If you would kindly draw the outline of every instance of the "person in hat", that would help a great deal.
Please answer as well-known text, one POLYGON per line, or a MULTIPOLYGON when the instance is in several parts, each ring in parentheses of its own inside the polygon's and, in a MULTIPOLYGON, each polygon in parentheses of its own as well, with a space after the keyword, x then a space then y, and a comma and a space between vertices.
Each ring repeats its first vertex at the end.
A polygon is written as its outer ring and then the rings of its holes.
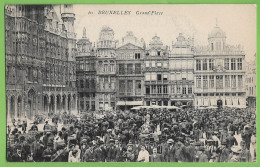
POLYGON ((118 162, 123 162, 123 155, 122 157, 123 153, 123 148, 121 143, 117 138, 115 141, 115 161, 118 162))
POLYGON ((206 153, 205 152, 205 147, 204 146, 200 146, 201 155, 200 153, 198 162, 208 162, 208 157, 206 153))
POLYGON ((51 157, 54 153, 53 147, 53 143, 47 143, 47 147, 43 152, 43 157, 45 162, 50 162, 51 161, 51 157))
POLYGON ((234 136, 233 132, 231 131, 228 132, 228 137, 226 139, 227 145, 229 148, 233 146, 234 145, 238 145, 238 143, 235 137, 234 136))
POLYGON ((35 121, 34 120, 32 127, 31 125, 31 129, 29 130, 34 131, 38 131, 38 127, 37 124, 39 124, 35 121))
POLYGON ((51 158, 51 162, 68 162, 68 160, 69 152, 68 147, 66 147, 65 143, 60 143, 62 144, 57 145, 57 149, 55 154, 53 154, 51 158))
POLYGON ((37 133, 35 137, 35 141, 32 143, 31 148, 31 153, 33 157, 34 161, 38 162, 43 161, 42 156, 43 151, 44 147, 43 143, 40 141, 40 137, 41 137, 39 133, 37 133))
POLYGON ((233 146, 232 145, 231 150, 233 154, 232 154, 230 159, 229 162, 241 162, 240 159, 241 161, 240 155, 242 151, 242 150, 241 146, 233 146))
POLYGON ((133 143, 130 141, 127 145, 127 149, 125 153, 124 152, 125 155, 125 159, 126 157, 125 161, 128 162, 134 162, 135 160, 135 154, 133 148, 133 143))
POLYGON ((218 154, 214 151, 211 156, 209 162, 219 162, 218 158, 218 154))
POLYGON ((250 151, 246 148, 245 141, 242 140, 240 144, 240 145, 242 148, 240 156, 241 160, 239 161, 244 162, 252 162, 252 160, 251 156, 250 151))
POLYGON ((107 131, 104 136, 104 142, 105 144, 109 144, 109 141, 112 137, 112 129, 107 129, 107 131))
POLYGON ((71 156, 68 161, 69 162, 80 162, 77 156, 78 150, 76 149, 74 149, 71 154, 71 156))
POLYGON ((255 161, 256 159, 256 131, 254 128, 251 138, 250 148, 251 158, 252 156, 252 161, 255 161))
POLYGON ((167 146, 165 153, 166 158, 166 162, 177 162, 176 156, 175 153, 176 149, 174 145, 174 140, 172 139, 168 139, 167 144, 168 144, 168 148, 167 146))
POLYGON ((82 161, 85 162, 95 162, 94 151, 94 147, 92 142, 89 142, 88 146, 90 147, 85 151, 85 152, 83 156, 83 157, 82 161))
POLYGON ((150 162, 163 162, 163 158, 162 155, 157 153, 157 148, 153 148, 153 152, 151 156, 150 154, 149 161, 150 162))
POLYGON ((112 137, 109 141, 109 144, 107 144, 106 150, 107 156, 106 154, 107 160, 107 162, 114 162, 115 160, 115 141, 112 137))
POLYGON ((142 144, 141 149, 138 155, 137 162, 149 162, 149 154, 147 150, 145 149, 145 145, 143 145, 142 144))
POLYGON ((105 162, 106 157, 107 159, 106 155, 106 151, 104 147, 104 142, 100 140, 97 142, 97 146, 95 150, 94 149, 94 153, 95 161, 98 162, 105 162))
POLYGON ((21 152, 21 147, 22 146, 18 145, 16 146, 15 147, 13 153, 11 156, 11 160, 13 160, 10 162, 23 162, 21 152))

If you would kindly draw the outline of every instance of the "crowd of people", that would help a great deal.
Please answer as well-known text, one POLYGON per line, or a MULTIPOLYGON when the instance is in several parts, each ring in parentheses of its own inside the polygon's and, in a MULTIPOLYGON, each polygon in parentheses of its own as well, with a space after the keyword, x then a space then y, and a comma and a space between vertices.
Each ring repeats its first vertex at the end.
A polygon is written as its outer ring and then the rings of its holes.
POLYGON ((256 116, 255 110, 245 109, 213 109, 199 110, 189 108, 177 110, 156 109, 125 111, 116 111, 103 112, 103 115, 97 114, 86 114, 78 118, 65 113, 60 116, 53 116, 50 120, 45 119, 43 130, 39 130, 39 121, 34 121, 33 125, 29 127, 26 120, 13 121, 13 125, 8 125, 7 136, 7 161, 12 162, 252 162, 256 160, 256 116))

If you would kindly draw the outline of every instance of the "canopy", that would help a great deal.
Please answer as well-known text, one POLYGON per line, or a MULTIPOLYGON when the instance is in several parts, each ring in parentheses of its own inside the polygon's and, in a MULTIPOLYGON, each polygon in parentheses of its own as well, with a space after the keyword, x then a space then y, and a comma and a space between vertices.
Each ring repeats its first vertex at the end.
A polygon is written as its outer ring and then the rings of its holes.
POLYGON ((129 105, 128 106, 130 105, 135 106, 139 106, 143 105, 143 101, 118 101, 116 105, 119 106, 129 105))
POLYGON ((247 106, 245 105, 234 105, 236 106, 232 105, 226 105, 223 107, 236 108, 247 108, 247 106))
POLYGON ((219 107, 215 106, 209 106, 205 108, 209 109, 217 109, 219 107))

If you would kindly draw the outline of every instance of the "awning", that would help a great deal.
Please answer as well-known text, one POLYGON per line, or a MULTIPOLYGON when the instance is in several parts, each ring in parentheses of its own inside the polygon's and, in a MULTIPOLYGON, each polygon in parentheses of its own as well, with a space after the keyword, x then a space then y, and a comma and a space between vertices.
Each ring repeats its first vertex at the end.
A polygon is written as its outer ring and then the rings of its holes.
POLYGON ((135 106, 139 106, 143 105, 143 101, 118 101, 116 105, 119 106, 129 105, 128 106, 130 105, 135 106))

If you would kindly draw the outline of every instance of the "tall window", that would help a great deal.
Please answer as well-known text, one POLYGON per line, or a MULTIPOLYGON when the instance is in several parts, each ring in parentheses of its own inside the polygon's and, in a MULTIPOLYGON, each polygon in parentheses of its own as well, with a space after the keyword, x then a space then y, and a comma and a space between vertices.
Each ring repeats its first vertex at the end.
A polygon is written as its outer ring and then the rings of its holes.
POLYGON ((152 85, 151 88, 152 89, 151 92, 153 94, 157 93, 156 92, 156 86, 154 85, 152 85))
POLYGON ((135 74, 141 74, 141 64, 139 63, 137 64, 135 64, 135 74))
POLYGON ((160 94, 162 93, 162 86, 160 85, 158 85, 157 89, 157 93, 160 94))
POLYGON ((224 61, 224 66, 226 70, 229 70, 229 58, 225 58, 224 61))
POLYGON ((221 50, 221 42, 216 42, 216 50, 221 50))
POLYGON ((201 70, 201 60, 196 60, 196 70, 201 70))
POLYGON ((180 94, 180 86, 177 86, 177 94, 180 94))
POLYGON ((150 94, 150 86, 146 86, 146 94, 150 94))
POLYGON ((160 81, 162 80, 162 75, 161 74, 157 74, 157 80, 160 81))
POLYGON ((119 74, 125 74, 125 71, 124 64, 119 64, 119 74))
POLYGON ((213 70, 214 66, 214 60, 213 59, 209 59, 209 70, 213 70))
POLYGON ((141 81, 140 80, 136 80, 135 85, 135 94, 137 95, 141 95, 141 81))
POLYGON ((196 84, 197 88, 201 88, 201 76, 197 76, 196 79, 196 84))
POLYGON ((104 79, 105 89, 109 89, 109 86, 108 77, 104 77, 104 79))
POLYGON ((167 74, 163 74, 163 80, 166 81, 167 81, 167 74))
POLYGON ((182 88, 182 94, 186 94, 186 87, 184 85, 182 88))
POLYGON ((236 88, 236 75, 231 75, 231 84, 232 88, 236 88))
POLYGON ((204 59, 203 62, 203 70, 207 70, 207 59, 204 59))
POLYGON ((166 94, 168 93, 168 89, 167 85, 164 85, 163 88, 163 93, 166 94))
POLYGON ((237 68, 238 70, 242 70, 242 58, 238 58, 237 61, 237 68))
POLYGON ((207 88, 208 86, 208 77, 207 76, 203 76, 203 88, 207 88))
POLYGON ((155 61, 152 61, 152 67, 155 67, 155 61))
POLYGON ((140 53, 135 53, 135 59, 140 59, 140 53))
POLYGON ((231 70, 236 70, 236 59, 235 58, 231 58, 231 70))
POLYGON ((109 78, 111 79, 111 89, 115 89, 115 78, 113 77, 109 78))
POLYGON ((128 93, 132 93, 133 91, 133 81, 132 80, 128 80, 127 83, 127 91, 128 93))
POLYGON ((192 87, 190 85, 188 88, 188 94, 192 94, 192 87))
POLYGON ((175 86, 173 84, 171 87, 171 93, 174 94, 175 92, 175 86))
POLYGON ((215 44, 211 43, 211 51, 215 50, 214 49, 214 45, 215 44))
POLYGON ((80 80, 80 87, 83 88, 84 88, 84 80, 80 80))
POLYGON ((225 86, 226 88, 230 88, 230 76, 229 75, 225 75, 225 86))
POLYGON ((127 74, 132 74, 133 72, 133 64, 127 64, 127 74))
POLYGON ((210 75, 209 78, 209 86, 210 88, 214 88, 214 75, 210 75))
POLYGON ((216 78, 216 88, 219 89, 223 89, 223 76, 221 75, 217 75, 216 78))
POLYGON ((150 67, 150 62, 148 61, 145 62, 146 66, 146 67, 150 67))
POLYGON ((242 75, 238 75, 238 87, 241 88, 243 87, 243 84, 242 75))
POLYGON ((119 91, 120 93, 124 93, 125 91, 125 80, 119 80, 119 91))

